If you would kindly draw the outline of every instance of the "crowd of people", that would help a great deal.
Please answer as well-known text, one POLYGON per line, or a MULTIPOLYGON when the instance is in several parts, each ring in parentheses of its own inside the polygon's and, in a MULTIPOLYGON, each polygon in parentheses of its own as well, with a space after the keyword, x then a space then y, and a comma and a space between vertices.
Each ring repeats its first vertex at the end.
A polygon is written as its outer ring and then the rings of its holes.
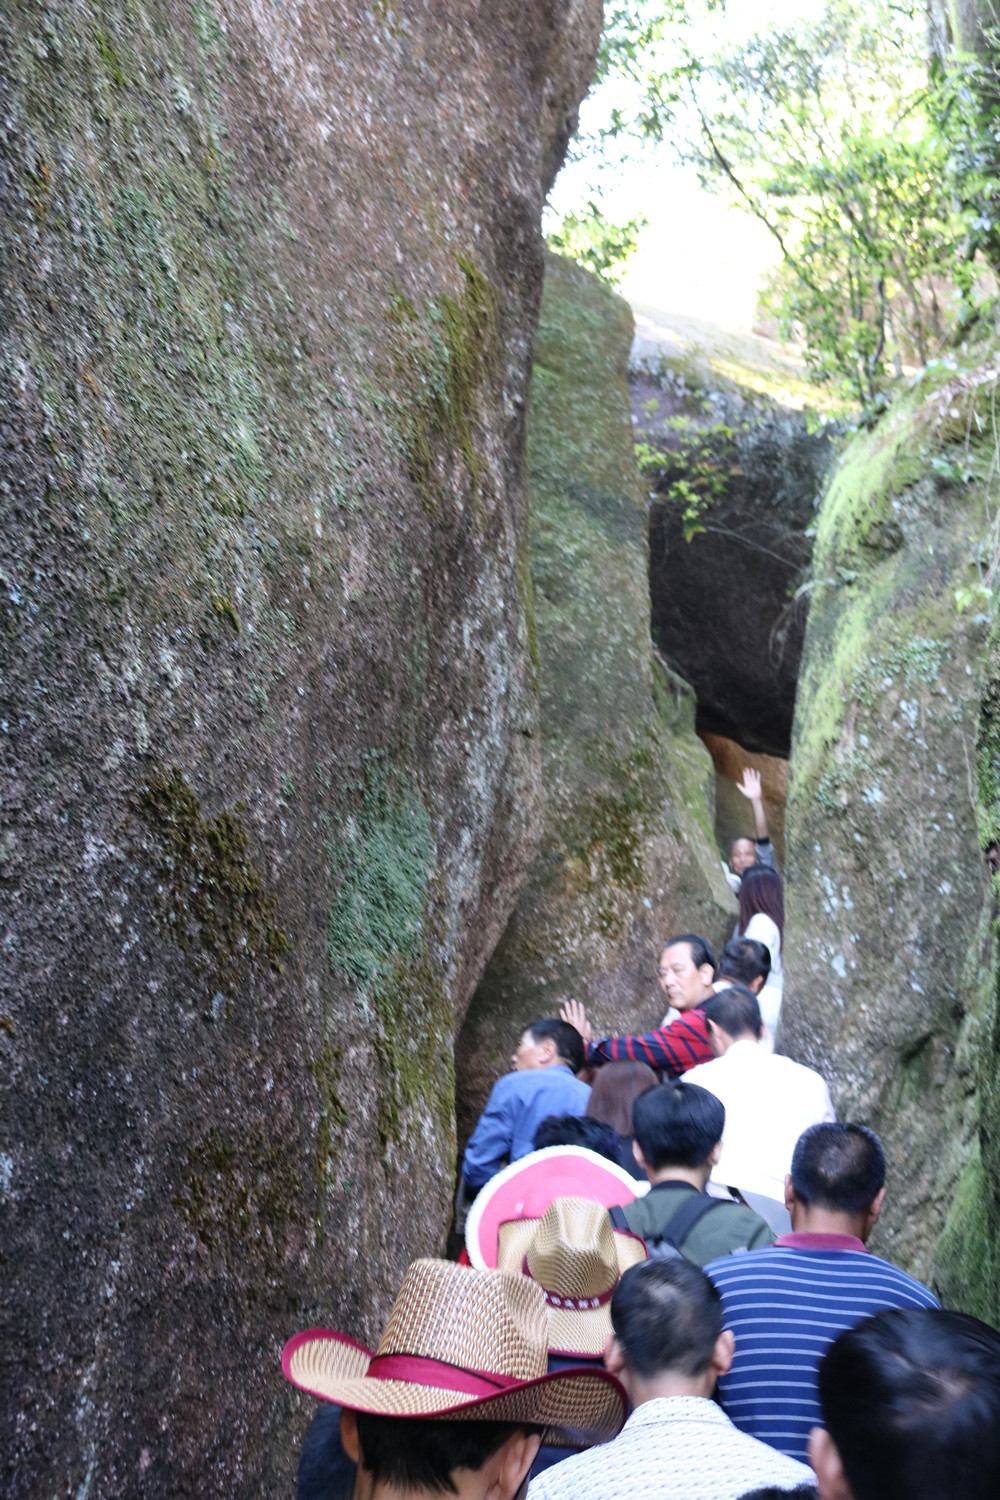
POLYGON ((991 1500, 1000 1493, 1000 1333, 969 1315, 942 1310, 930 1289, 866 1248, 887 1192, 885 1157, 878 1136, 861 1124, 837 1121, 825 1079, 774 1049, 781 1004, 782 893, 755 775, 747 772, 740 787, 753 805, 756 839, 736 841, 726 873, 740 900, 740 920, 718 963, 706 939, 688 932, 665 941, 657 970, 668 1013, 647 1032, 595 1039, 583 1005, 574 1001, 526 1027, 467 1144, 455 1212, 466 1242, 459 1261, 418 1260, 408 1268, 377 1350, 322 1328, 299 1333, 285 1347, 282 1371, 297 1387, 320 1399, 299 1467, 299 1500, 398 1500, 448 1494, 468 1500, 819 1500, 991 1500))

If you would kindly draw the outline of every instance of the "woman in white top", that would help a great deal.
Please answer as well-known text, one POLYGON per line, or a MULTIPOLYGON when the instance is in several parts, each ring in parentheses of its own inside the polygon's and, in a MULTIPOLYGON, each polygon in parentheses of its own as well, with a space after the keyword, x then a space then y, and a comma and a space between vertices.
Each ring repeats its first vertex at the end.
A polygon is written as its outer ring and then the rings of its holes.
POLYGON ((755 864, 744 872, 739 895, 739 922, 737 936, 752 938, 765 944, 771 955, 771 972, 758 997, 762 1016, 772 1048, 781 1008, 783 980, 782 969, 782 946, 784 919, 783 889, 781 879, 774 869, 755 864))

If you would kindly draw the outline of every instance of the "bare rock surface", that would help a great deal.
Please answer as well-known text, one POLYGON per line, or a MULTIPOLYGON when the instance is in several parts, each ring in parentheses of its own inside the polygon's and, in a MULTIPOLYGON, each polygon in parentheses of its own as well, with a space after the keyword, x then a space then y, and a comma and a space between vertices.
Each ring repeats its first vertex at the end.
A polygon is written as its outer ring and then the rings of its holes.
POLYGON ((40 0, 0 16, 0 1070, 0 1299, 3 1327, 0 1487, 10 1497, 287 1494, 309 1406, 279 1376, 280 1345, 294 1329, 322 1322, 374 1339, 405 1263, 442 1246, 454 1164, 453 1033, 526 878, 537 832, 537 705, 530 654, 522 458, 524 414, 541 277, 540 206, 592 68, 600 24, 599 0, 509 0, 503 5, 40 0))
POLYGON ((645 508, 633 451, 626 376, 632 329, 631 311, 598 278, 560 257, 548 257, 529 418, 528 467, 531 548, 540 678, 544 820, 539 851, 526 888, 471 1004, 457 1052, 460 1137, 467 1136, 494 1080, 508 1068, 513 1043, 527 1020, 554 1013, 570 996, 585 1001, 598 1034, 657 1025, 664 1010, 655 975, 658 946, 671 931, 695 930, 718 943, 731 933, 736 907, 722 874, 712 832, 714 782, 710 758, 694 732, 694 694, 650 653, 645 508))

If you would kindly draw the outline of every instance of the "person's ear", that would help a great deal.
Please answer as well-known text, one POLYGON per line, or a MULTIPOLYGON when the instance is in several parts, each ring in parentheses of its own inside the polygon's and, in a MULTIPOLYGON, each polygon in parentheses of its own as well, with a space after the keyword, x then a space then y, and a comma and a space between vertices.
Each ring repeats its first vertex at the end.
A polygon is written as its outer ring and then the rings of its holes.
POLYGON ((603 1356, 605 1368, 613 1375, 620 1378, 625 1368, 625 1356, 616 1337, 612 1332, 606 1343, 603 1356))
POLYGON ((792 1183, 792 1178, 789 1172, 785 1178, 784 1201, 787 1211, 791 1214, 797 1200, 792 1183))
POLYGON ((517 1431, 507 1440, 488 1462, 487 1470, 488 1482, 483 1491, 483 1500, 515 1500, 521 1490, 541 1443, 541 1435, 517 1431))
POLYGON ((748 987, 755 995, 759 994, 764 985, 765 980, 763 975, 759 975, 750 982, 748 987))
POLYGON ((633 1138, 632 1145, 632 1151, 634 1159, 639 1167, 648 1172, 650 1169, 649 1164, 642 1151, 637 1139, 633 1138))
POLYGON ((709 964, 704 964, 700 966, 698 971, 703 983, 707 986, 711 987, 715 979, 715 970, 713 966, 709 964))
POLYGON ((873 1227, 878 1222, 885 1199, 886 1195, 886 1187, 883 1186, 873 1200, 867 1211, 867 1216, 869 1220, 869 1227, 873 1227))
POLYGON ((721 1378, 728 1373, 732 1365, 735 1349, 735 1338, 732 1330, 724 1329, 715 1343, 711 1362, 717 1378, 721 1378))
POLYGON ((721 1157, 723 1146, 723 1142, 721 1139, 715 1143, 706 1159, 707 1163, 710 1167, 714 1167, 721 1157))
POLYGON ((812 1427, 808 1442, 808 1460, 816 1475, 820 1500, 853 1500, 853 1495, 845 1475, 838 1451, 828 1431, 821 1427, 812 1427))
POLYGON ((340 1433, 341 1443, 347 1456, 356 1464, 360 1466, 361 1462, 361 1454, 356 1415, 355 1411, 342 1407, 340 1417, 340 1433))

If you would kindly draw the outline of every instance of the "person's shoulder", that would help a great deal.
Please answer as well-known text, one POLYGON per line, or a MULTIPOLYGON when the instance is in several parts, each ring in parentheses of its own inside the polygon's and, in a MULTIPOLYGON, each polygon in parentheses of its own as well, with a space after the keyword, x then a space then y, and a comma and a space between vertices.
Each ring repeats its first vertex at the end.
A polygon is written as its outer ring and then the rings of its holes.
POLYGON ((579 1500, 591 1492, 587 1482, 590 1475, 598 1476, 604 1471, 608 1458, 608 1444, 573 1454, 550 1466, 529 1483, 528 1500, 579 1500))
POLYGON ((710 1061, 697 1064, 684 1072, 683 1079, 684 1083, 692 1083, 704 1087, 711 1087, 710 1080, 718 1077, 718 1068, 713 1074, 712 1070, 720 1059, 714 1059, 710 1061))
POLYGON ((803 1085, 807 1084, 818 1092, 826 1092, 828 1088, 826 1081, 818 1071, 784 1054, 773 1052, 768 1055, 767 1065, 774 1073, 782 1073, 803 1085))
POLYGON ((904 1300, 903 1305, 914 1305, 936 1309, 941 1306, 934 1293, 926 1286, 908 1273, 882 1257, 869 1253, 865 1257, 865 1261, 871 1274, 876 1275, 884 1281, 887 1291, 894 1289, 904 1300))
MULTIPOLYGON (((773 1268, 776 1263, 780 1264, 784 1258, 783 1250, 774 1243, 750 1250, 745 1254, 721 1256, 707 1263, 703 1268, 712 1280, 734 1281, 753 1278, 759 1274, 773 1268)), ((743 1209, 743 1205, 733 1203, 734 1208, 743 1209)), ((753 1210, 744 1210, 757 1218, 753 1210)))
POLYGON ((530 1075, 516 1070, 505 1073, 498 1078, 492 1087, 489 1100, 489 1104, 495 1104, 523 1091, 523 1085, 521 1081, 530 1075))

